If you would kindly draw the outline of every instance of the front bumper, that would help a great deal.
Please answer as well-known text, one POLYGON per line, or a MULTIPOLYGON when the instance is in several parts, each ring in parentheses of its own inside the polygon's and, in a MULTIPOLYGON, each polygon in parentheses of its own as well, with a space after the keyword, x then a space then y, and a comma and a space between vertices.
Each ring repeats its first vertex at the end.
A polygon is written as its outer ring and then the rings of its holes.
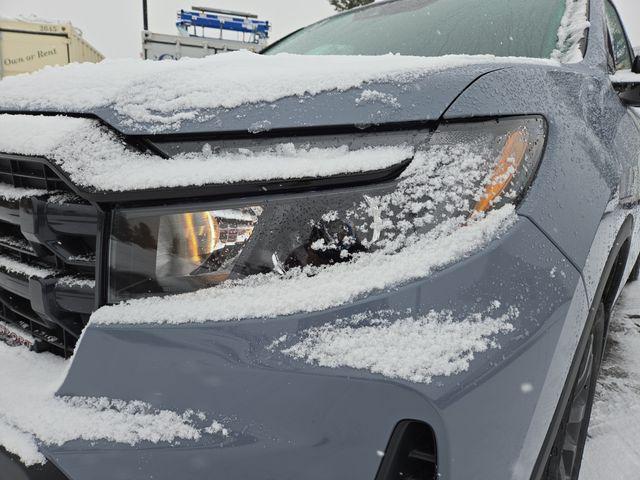
POLYGON ((97 396, 146 401, 159 408, 181 411, 189 409, 202 410, 223 423, 233 433, 223 442, 214 437, 172 446, 144 444, 133 446, 105 443, 70 442, 60 447, 44 447, 47 457, 73 480, 161 479, 280 480, 374 480, 392 430, 401 419, 418 419, 430 424, 437 437, 439 478, 456 480, 528 478, 539 451, 559 397, 589 307, 579 273, 530 221, 522 217, 509 232, 478 254, 431 277, 351 304, 322 312, 265 319, 177 326, 88 326, 59 395, 97 396), (421 312, 446 309, 460 315, 484 309, 497 299, 504 306, 515 306, 520 311, 512 332, 498 337, 500 347, 477 355, 466 372, 456 376, 435 378, 431 384, 417 384, 347 368, 327 369, 294 360, 268 346, 285 334, 295 339, 306 329, 359 313, 385 310, 421 312))

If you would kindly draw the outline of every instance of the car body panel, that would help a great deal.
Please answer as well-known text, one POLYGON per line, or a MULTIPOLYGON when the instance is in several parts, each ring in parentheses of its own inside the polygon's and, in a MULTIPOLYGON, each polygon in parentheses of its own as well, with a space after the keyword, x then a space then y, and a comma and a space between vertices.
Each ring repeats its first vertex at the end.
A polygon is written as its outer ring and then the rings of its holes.
POLYGON ((534 69, 520 69, 502 70, 499 75, 490 74, 480 79, 460 97, 444 116, 450 120, 472 116, 510 115, 519 112, 543 114, 548 121, 549 132, 543 164, 520 209, 520 213, 529 217, 546 232, 581 270, 584 266, 601 219, 610 201, 615 197, 619 198, 618 187, 625 163, 630 166, 635 152, 640 152, 640 136, 637 132, 628 112, 615 96, 607 79, 577 69, 571 73, 538 68, 534 69), (523 93, 532 86, 544 86, 530 96, 523 93), (556 98, 566 98, 567 102, 558 103, 556 98))
MULTIPOLYGON (((372 85, 343 92, 328 92, 307 98, 286 98, 271 104, 250 105, 227 111, 202 113, 214 119, 182 125, 175 140, 180 142, 193 136, 222 138, 228 132, 260 139, 260 134, 279 135, 298 129, 333 131, 338 127, 398 128, 404 124, 471 121, 508 115, 544 115, 549 129, 545 154, 531 188, 519 206, 517 224, 482 251, 427 278, 361 298, 356 302, 319 312, 242 321, 181 325, 88 325, 59 395, 98 396, 145 401, 158 408, 202 411, 231 429, 229 438, 206 437, 195 443, 125 445, 76 441, 60 446, 41 446, 49 458, 74 480, 127 478, 253 480, 374 479, 382 453, 397 422, 409 418, 425 421, 434 428, 437 437, 439 478, 446 480, 529 479, 553 418, 606 265, 622 227, 630 223, 633 234, 619 292, 640 250, 638 211, 640 196, 640 138, 638 124, 613 92, 607 70, 602 0, 590 1, 592 24, 586 59, 579 64, 562 66, 525 64, 472 66, 435 73, 409 84, 372 85), (395 316, 424 314, 432 310, 450 310, 457 318, 485 310, 495 301, 519 311, 513 331, 496 337, 499 347, 477 354, 466 371, 422 385, 349 368, 322 368, 285 356, 281 350, 301 337, 307 329, 366 312, 391 312, 395 316), (402 108, 355 103, 365 87, 396 96, 402 108), (274 341, 286 334, 288 344, 275 346, 274 341)), ((146 135, 145 128, 128 125, 108 108, 90 112, 129 136, 146 135)))
POLYGON ((327 91, 312 95, 287 97, 273 102, 264 102, 256 104, 247 104, 231 109, 201 109, 195 119, 182 121, 179 128, 136 123, 117 113, 112 107, 101 107, 72 112, 66 112, 96 117, 124 135, 146 135, 151 131, 155 133, 177 134, 181 136, 199 134, 215 135, 226 132, 262 133, 268 131, 317 128, 326 129, 345 126, 418 122, 436 122, 452 102, 470 83, 483 74, 502 68, 506 62, 473 64, 471 60, 468 66, 449 68, 424 74, 413 80, 368 83, 359 88, 353 88, 346 91, 327 91), (393 97, 398 102, 395 107, 380 101, 358 102, 364 90, 373 90, 393 97))
POLYGON ((547 423, 564 381, 563 369, 567 369, 578 337, 574 334, 559 335, 565 329, 573 333, 586 314, 588 304, 579 274, 553 244, 528 220, 521 217, 516 226, 482 252, 427 279, 329 311, 276 318, 177 326, 88 326, 60 395, 103 396, 144 400, 159 408, 203 410, 221 421, 233 432, 227 444, 217 439, 171 447, 153 446, 132 447, 74 442, 58 448, 47 448, 48 456, 74 479, 99 478, 108 465, 114 464, 122 475, 114 477, 112 467, 104 478, 127 478, 135 472, 153 473, 155 478, 201 478, 205 470, 211 478, 232 479, 373 478, 380 462, 377 451, 383 451, 396 423, 405 417, 426 420, 436 431, 442 478, 511 478, 518 458, 524 471, 533 464, 546 432, 534 426, 547 423), (417 314, 447 308, 460 315, 487 308, 494 300, 506 300, 520 311, 512 332, 498 338, 500 348, 478 354, 466 372, 450 377, 436 377, 431 384, 417 384, 348 368, 327 369, 291 359, 269 345, 286 333, 292 343, 308 328, 369 311, 396 311, 410 308, 417 314), (488 454, 498 447, 505 454, 499 459, 488 454), (522 383, 532 384, 534 391, 523 393, 522 383), (500 395, 507 389, 513 396, 500 395))
MULTIPOLYGON (((587 54, 583 62, 560 69, 533 67, 512 68, 484 76, 467 89, 445 113, 444 118, 450 120, 534 113, 544 115, 550 125, 544 163, 518 212, 537 224, 559 247, 583 274, 587 291, 591 300, 600 280, 600 275, 618 231, 601 224, 607 214, 618 211, 618 227, 629 214, 637 219, 640 196, 640 176, 636 173, 640 165, 640 128, 633 111, 622 104, 613 89, 608 75, 602 75, 607 69, 604 22, 591 23, 587 54), (628 179, 625 192, 619 191, 623 178, 628 179)), ((592 18, 602 18, 603 2, 598 0, 590 2, 592 18)), ((638 245, 635 236, 630 258, 637 259, 638 245)))

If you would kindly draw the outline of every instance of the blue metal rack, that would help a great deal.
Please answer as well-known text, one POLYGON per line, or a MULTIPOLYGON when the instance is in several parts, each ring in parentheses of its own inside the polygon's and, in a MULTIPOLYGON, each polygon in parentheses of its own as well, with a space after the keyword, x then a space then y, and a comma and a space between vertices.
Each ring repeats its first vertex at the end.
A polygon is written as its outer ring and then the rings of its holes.
POLYGON ((178 14, 178 21, 175 23, 179 31, 189 35, 197 36, 197 27, 202 27, 204 36, 204 29, 214 29, 218 31, 221 39, 224 31, 236 32, 250 35, 250 42, 255 43, 260 43, 264 42, 268 39, 271 26, 268 21, 258 20, 256 16, 252 14, 222 10, 217 10, 198 7, 193 7, 191 11, 181 10, 178 14), (193 33, 190 32, 189 28, 193 28, 193 33))

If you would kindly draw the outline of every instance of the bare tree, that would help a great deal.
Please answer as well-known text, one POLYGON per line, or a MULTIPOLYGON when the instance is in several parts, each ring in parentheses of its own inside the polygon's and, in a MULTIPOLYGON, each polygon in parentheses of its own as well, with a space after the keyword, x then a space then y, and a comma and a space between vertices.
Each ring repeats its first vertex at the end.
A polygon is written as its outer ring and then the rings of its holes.
POLYGON ((374 0, 329 0, 332 6, 338 11, 343 11, 351 9, 357 7, 370 4, 374 2, 374 0))

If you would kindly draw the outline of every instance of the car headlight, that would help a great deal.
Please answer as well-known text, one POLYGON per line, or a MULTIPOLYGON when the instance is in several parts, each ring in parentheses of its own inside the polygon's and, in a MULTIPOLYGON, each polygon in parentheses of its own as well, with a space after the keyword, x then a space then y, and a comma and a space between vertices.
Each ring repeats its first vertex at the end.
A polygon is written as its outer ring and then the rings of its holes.
POLYGON ((169 215, 165 215, 160 218, 157 239, 157 248, 155 269, 156 277, 160 280, 188 276, 197 276, 206 272, 215 274, 221 281, 229 277, 235 259, 251 236, 262 210, 260 206, 246 208, 217 210, 169 215))
MULTIPOLYGON (((269 195, 242 200, 118 209, 114 212, 110 238, 109 301, 114 302, 144 296, 190 291, 259 274, 287 275, 290 270, 306 269, 308 274, 337 262, 345 262, 374 250, 383 250, 391 254, 423 235, 449 224, 461 225, 481 219, 486 212, 507 203, 517 203, 525 193, 535 173, 543 151, 546 135, 546 124, 540 116, 503 118, 497 121, 446 124, 433 131, 419 130, 393 136, 393 141, 414 141, 415 155, 410 165, 394 180, 374 185, 292 194, 269 195)), ((384 144, 386 134, 375 134, 376 144, 384 144)))

